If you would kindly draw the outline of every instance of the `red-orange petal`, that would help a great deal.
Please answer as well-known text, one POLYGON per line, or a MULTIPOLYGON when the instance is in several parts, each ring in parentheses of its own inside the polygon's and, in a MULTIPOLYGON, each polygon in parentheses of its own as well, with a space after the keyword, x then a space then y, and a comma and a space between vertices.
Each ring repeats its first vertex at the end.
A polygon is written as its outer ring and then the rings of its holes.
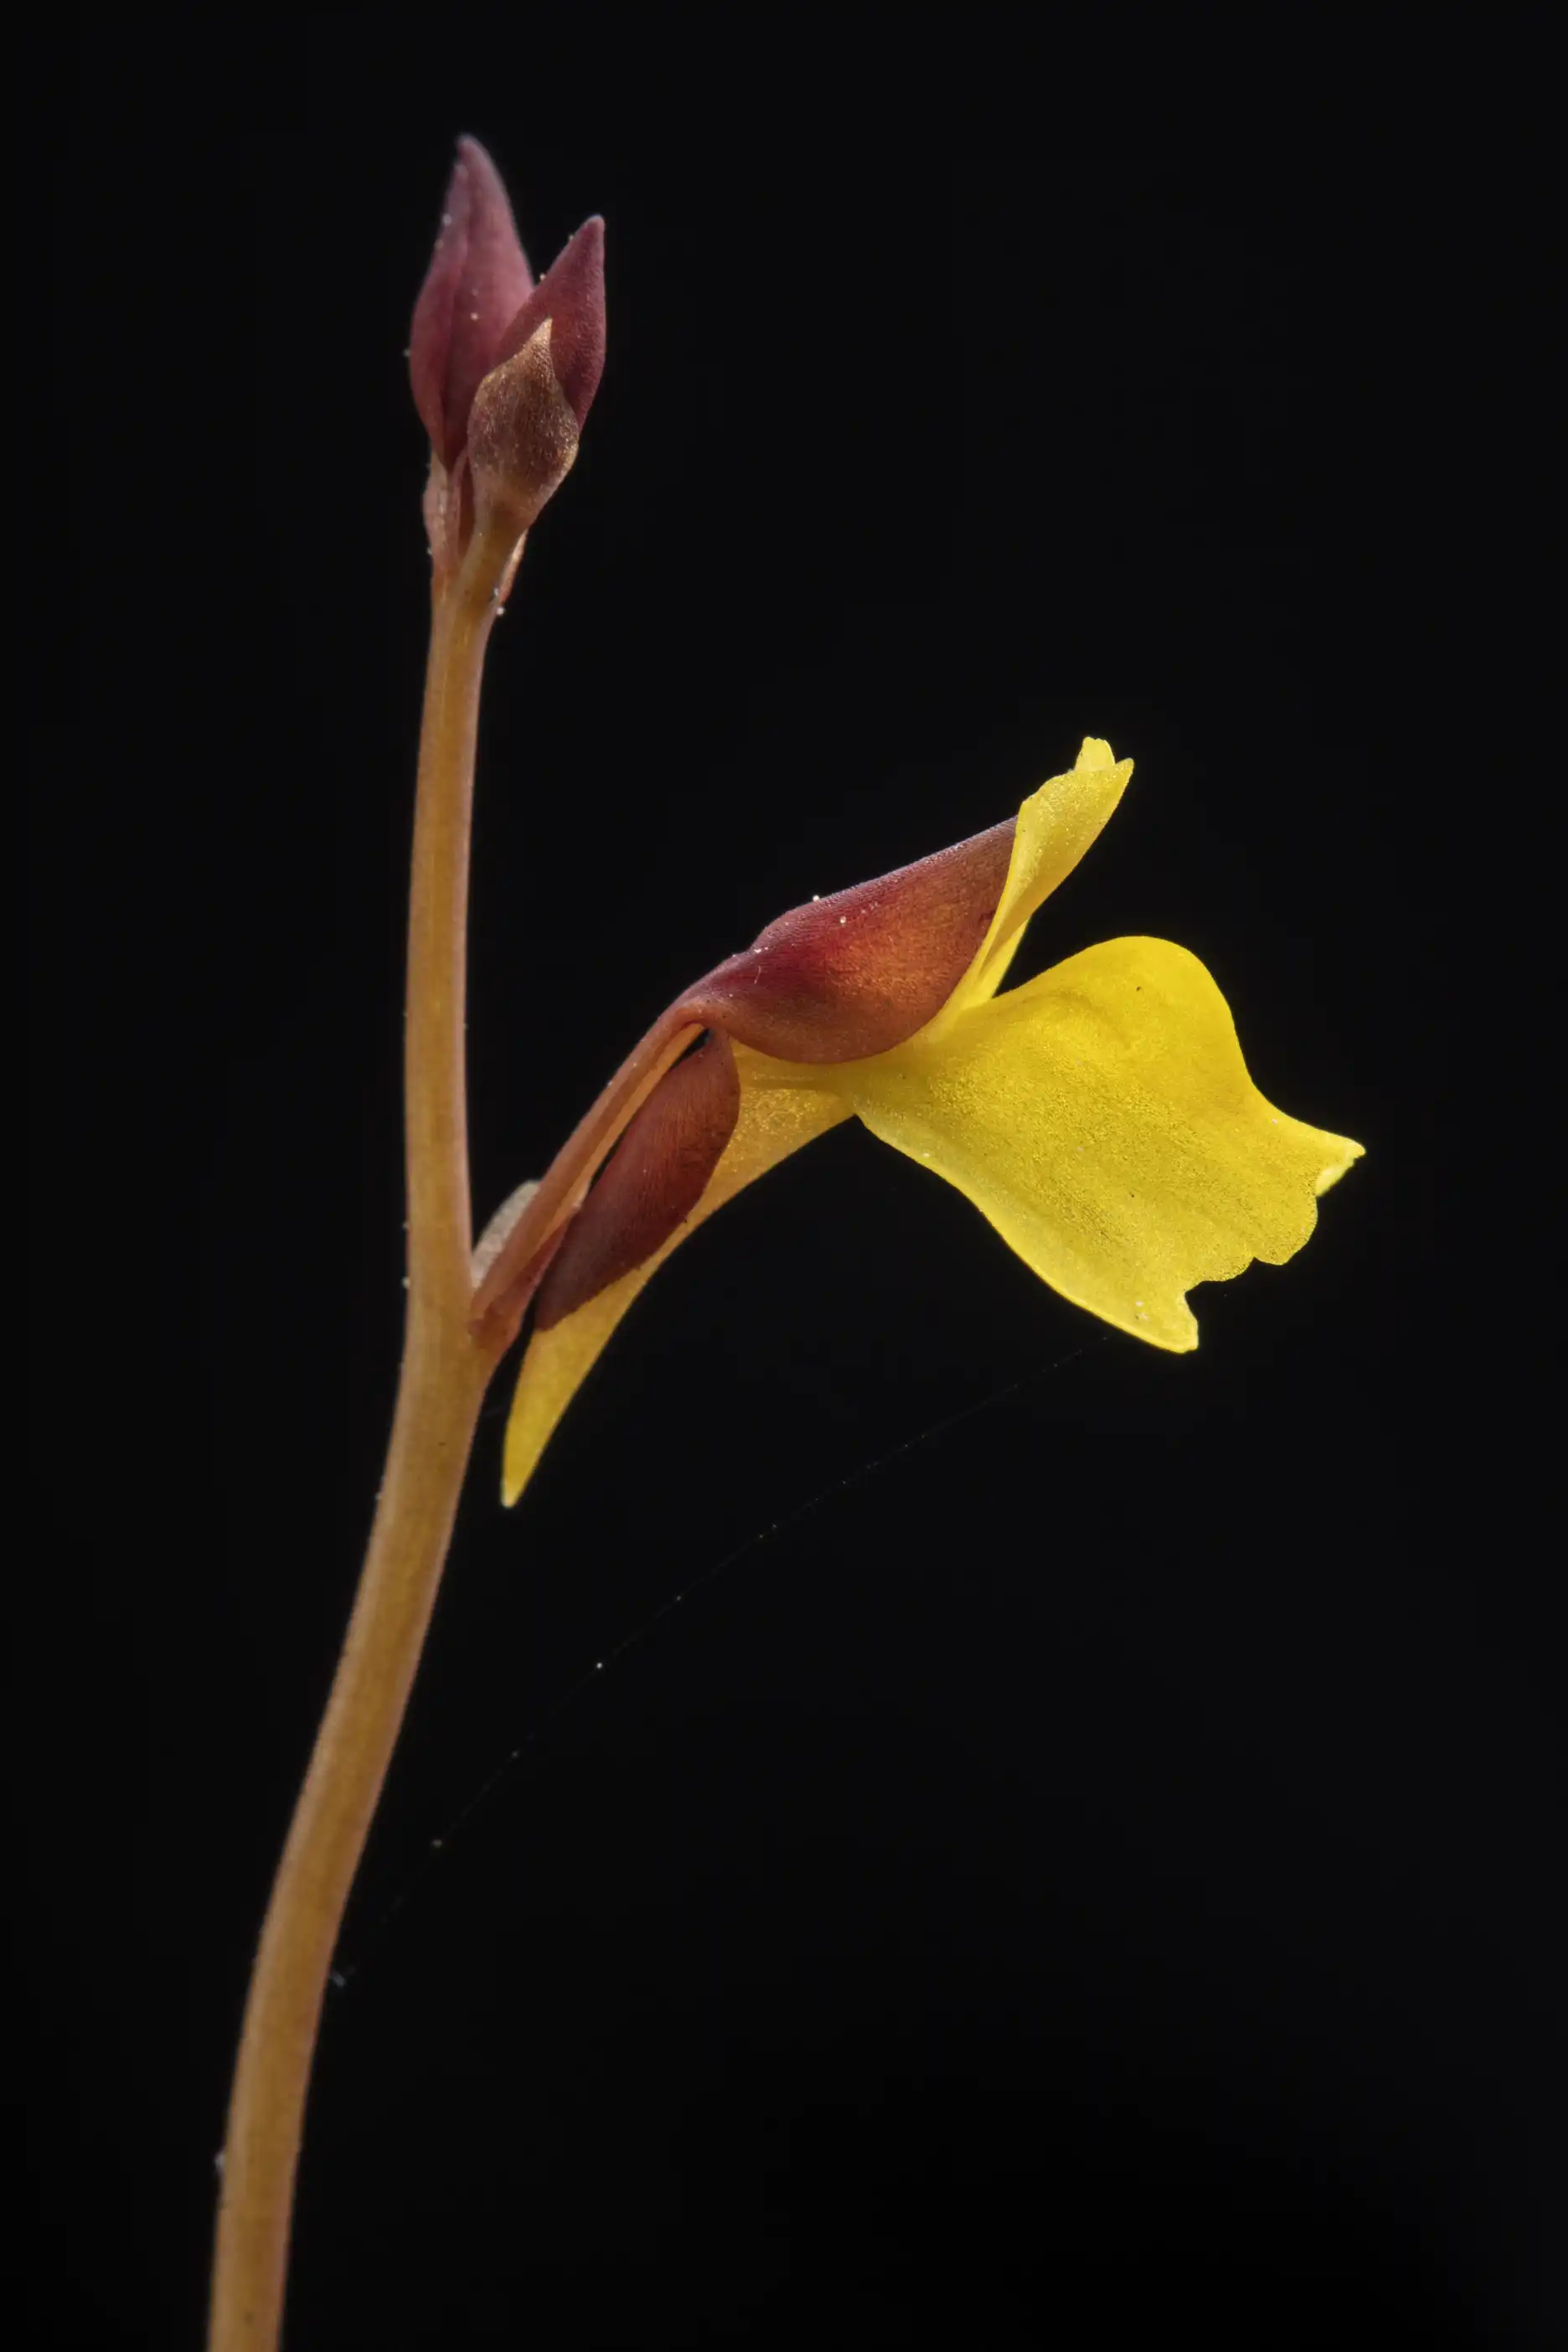
POLYGON ((678 1001, 685 1014, 776 1059, 832 1064, 860 1059, 902 1044, 937 1013, 961 981, 984 936, 1006 878, 1016 821, 1012 819, 873 881, 798 907, 766 927, 752 949, 718 966, 678 1001))
POLYGON ((641 1264, 664 1244, 697 1205, 737 1123, 741 1091, 728 1039, 715 1034, 666 1073, 629 1124, 602 1174, 569 1226, 538 1290, 535 1328, 545 1331, 641 1264))

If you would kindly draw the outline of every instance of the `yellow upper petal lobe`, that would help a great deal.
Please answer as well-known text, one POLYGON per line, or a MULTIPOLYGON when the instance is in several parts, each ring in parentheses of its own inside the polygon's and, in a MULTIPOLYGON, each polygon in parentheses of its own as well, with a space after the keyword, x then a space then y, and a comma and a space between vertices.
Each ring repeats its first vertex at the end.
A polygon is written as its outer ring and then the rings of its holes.
POLYGON ((1005 885, 988 931, 966 975, 930 1027, 935 1029, 966 1008, 995 994, 1032 915, 1079 862, 1112 814, 1133 771, 1131 761, 1115 761, 1108 742, 1086 737, 1072 771, 1046 782, 1020 808, 1005 885))
POLYGON ((1184 1295, 1195 1283, 1237 1276, 1255 1258, 1280 1264, 1300 1247, 1315 1225, 1315 1198, 1361 1154, 1360 1145, 1303 1125, 1273 1109, 1250 1082, 1226 1001, 1201 962, 1163 940, 1131 937, 1089 949, 1013 992, 945 1014, 900 1049, 824 1075, 841 1087, 870 1130, 963 1190, 1031 1267, 1063 1296, 1133 1335, 1174 1350, 1193 1349, 1198 1334, 1184 1295))

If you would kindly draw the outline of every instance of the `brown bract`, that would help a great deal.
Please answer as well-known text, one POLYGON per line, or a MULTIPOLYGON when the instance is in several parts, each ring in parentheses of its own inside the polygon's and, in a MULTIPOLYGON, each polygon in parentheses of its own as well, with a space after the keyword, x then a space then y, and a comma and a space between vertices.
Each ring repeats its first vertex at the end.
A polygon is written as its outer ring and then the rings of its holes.
POLYGON ((579 437, 575 417, 555 374, 552 355, 552 322, 546 319, 516 355, 492 370, 480 385, 470 414, 467 460, 476 514, 496 518, 515 539, 528 531, 576 459, 579 437))

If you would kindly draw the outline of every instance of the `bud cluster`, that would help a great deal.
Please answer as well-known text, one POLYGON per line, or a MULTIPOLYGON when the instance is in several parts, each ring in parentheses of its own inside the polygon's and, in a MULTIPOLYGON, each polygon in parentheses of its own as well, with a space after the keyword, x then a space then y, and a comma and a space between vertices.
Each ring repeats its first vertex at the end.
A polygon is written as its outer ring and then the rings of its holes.
POLYGON ((602 219, 593 217, 577 231, 542 280, 534 285, 500 176, 478 141, 460 140, 433 257, 415 309, 408 355, 415 403, 431 442, 431 472, 424 510, 439 578, 455 572, 477 524, 492 519, 520 540, 574 462, 581 429, 602 374, 605 347, 602 219))

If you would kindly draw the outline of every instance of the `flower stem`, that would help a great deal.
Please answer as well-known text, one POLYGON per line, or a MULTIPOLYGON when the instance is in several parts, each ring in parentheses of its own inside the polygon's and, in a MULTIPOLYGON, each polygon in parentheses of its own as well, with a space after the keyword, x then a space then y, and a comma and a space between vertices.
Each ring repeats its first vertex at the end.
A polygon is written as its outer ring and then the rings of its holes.
POLYGON ((225 2147, 211 2305, 210 2352, 275 2352, 280 2336, 295 2171, 324 1990, 338 1931, 402 1721, 442 1573, 479 1411, 500 1349, 468 1328, 473 1287, 464 1043, 467 915, 474 751, 484 652, 515 547, 479 532, 458 573, 436 593, 420 751, 410 904, 405 1070, 409 1292, 404 1352, 388 1456, 363 1569, 338 1668, 271 1893, 251 1980, 233 2082, 225 2147))

